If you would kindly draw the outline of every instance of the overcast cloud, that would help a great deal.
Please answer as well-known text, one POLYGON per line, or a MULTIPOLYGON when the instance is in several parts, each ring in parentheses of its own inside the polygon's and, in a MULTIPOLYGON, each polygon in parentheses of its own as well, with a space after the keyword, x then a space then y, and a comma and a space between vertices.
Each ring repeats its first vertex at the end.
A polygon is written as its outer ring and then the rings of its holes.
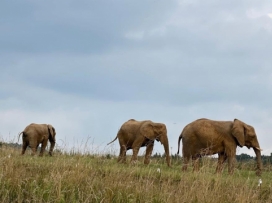
MULTIPOLYGON (((231 120, 237 118, 255 127, 263 153, 269 155, 272 151, 272 96, 272 1, 259 1, 248 0, 238 1, 190 0, 162 1, 129 1, 123 0, 113 1, 74 1, 70 0, 46 1, 23 0, 19 1, 10 0, 0 2, 0 124, 0 138, 6 141, 17 140, 17 135, 30 123, 51 123, 56 129, 58 147, 80 147, 82 141, 91 140, 88 146, 90 149, 105 152, 118 148, 118 141, 113 146, 106 146, 115 136, 121 125, 129 119, 144 120, 148 119, 166 124, 172 153, 176 154, 178 137, 184 126, 196 119, 205 117, 216 120, 231 120)), ((163 153, 163 147, 157 142, 153 152, 163 153)), ((243 148, 237 152, 254 155, 254 151, 243 148)))

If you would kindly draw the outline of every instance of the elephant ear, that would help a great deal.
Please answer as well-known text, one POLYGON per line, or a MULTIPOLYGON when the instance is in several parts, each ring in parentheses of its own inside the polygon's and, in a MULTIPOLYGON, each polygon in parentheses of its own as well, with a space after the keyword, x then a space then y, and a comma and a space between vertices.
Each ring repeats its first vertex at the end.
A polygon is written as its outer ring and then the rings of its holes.
POLYGON ((140 130, 140 131, 142 135, 150 140, 154 140, 156 139, 156 135, 153 128, 153 124, 151 122, 148 122, 144 123, 140 130))
POLYGON ((161 141, 160 138, 163 133, 164 129, 164 125, 163 125, 159 123, 147 122, 149 123, 143 124, 145 125, 141 128, 143 129, 142 134, 147 138, 154 141, 154 140, 159 141, 161 141))
POLYGON ((49 136, 49 140, 51 141, 55 141, 55 136, 56 132, 55 134, 55 128, 51 125, 46 125, 48 126, 49 136))
POLYGON ((236 139, 239 144, 240 147, 243 147, 245 144, 245 130, 244 123, 237 119, 234 119, 232 130, 232 134, 236 139))

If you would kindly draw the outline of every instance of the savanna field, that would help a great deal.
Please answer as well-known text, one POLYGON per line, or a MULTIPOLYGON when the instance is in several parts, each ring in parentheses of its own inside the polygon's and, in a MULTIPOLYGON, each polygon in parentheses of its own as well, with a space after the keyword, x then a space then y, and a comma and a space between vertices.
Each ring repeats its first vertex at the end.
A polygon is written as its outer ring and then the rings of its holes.
POLYGON ((172 168, 167 167, 164 158, 153 158, 149 165, 143 165, 143 157, 139 157, 139 162, 133 165, 129 164, 117 164, 117 157, 110 155, 99 156, 88 153, 84 155, 77 153, 68 153, 54 152, 53 157, 47 155, 43 157, 31 156, 29 148, 24 156, 20 156, 20 149, 13 148, 8 146, 2 145, 0 148, 0 202, 109 202, 197 202, 217 203, 226 202, 235 202, 239 203, 248 202, 272 202, 272 193, 271 189, 272 181, 272 176, 270 170, 270 166, 264 166, 264 170, 261 178, 263 183, 258 187, 259 177, 255 175, 255 162, 240 163, 236 163, 234 175, 228 175, 226 163, 223 174, 215 174, 216 160, 209 158, 203 158, 200 171, 196 172, 192 172, 191 167, 188 172, 181 172, 182 161, 180 157, 172 159, 172 168))

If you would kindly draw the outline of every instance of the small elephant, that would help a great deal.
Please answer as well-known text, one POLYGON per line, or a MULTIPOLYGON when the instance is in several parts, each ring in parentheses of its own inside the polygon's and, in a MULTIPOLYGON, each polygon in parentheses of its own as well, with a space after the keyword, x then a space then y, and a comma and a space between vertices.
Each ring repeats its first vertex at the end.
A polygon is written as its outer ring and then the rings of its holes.
POLYGON ((241 147, 245 146, 248 148, 253 148, 256 155, 257 166, 257 170, 256 174, 260 175, 262 170, 261 151, 257 137, 254 128, 235 118, 234 121, 215 121, 207 119, 199 119, 185 126, 182 132, 179 137, 178 144, 178 150, 177 154, 179 154, 180 142, 182 138, 183 147, 182 151, 183 153, 184 163, 182 169, 187 171, 187 166, 190 159, 193 159, 194 170, 198 170, 199 164, 199 158, 204 155, 209 155, 218 154, 218 162, 216 172, 221 172, 223 167, 223 163, 228 159, 228 172, 232 175, 234 168, 234 163, 236 152, 237 145, 241 147))
POLYGON ((42 144, 39 156, 43 156, 43 153, 47 145, 48 140, 48 138, 51 144, 50 147, 49 154, 51 157, 56 142, 55 138, 56 134, 55 128, 51 125, 47 124, 38 124, 32 123, 26 127, 19 135, 19 138, 22 133, 22 136, 23 143, 21 155, 22 153, 22 156, 25 152, 25 151, 28 146, 32 149, 32 155, 35 155, 38 147, 40 143, 42 144))
POLYGON ((169 167, 171 166, 170 161, 169 146, 167 134, 167 130, 165 125, 161 123, 155 123, 149 120, 143 121, 137 121, 133 119, 130 119, 122 125, 120 129, 117 134, 116 138, 108 144, 108 145, 115 141, 118 137, 120 146, 120 153, 118 158, 118 162, 126 162, 126 151, 132 148, 133 152, 131 162, 135 162, 137 160, 137 156, 140 148, 146 146, 146 153, 144 163, 149 164, 151 155, 153 150, 155 140, 160 141, 164 147, 166 158, 167 163, 169 167))

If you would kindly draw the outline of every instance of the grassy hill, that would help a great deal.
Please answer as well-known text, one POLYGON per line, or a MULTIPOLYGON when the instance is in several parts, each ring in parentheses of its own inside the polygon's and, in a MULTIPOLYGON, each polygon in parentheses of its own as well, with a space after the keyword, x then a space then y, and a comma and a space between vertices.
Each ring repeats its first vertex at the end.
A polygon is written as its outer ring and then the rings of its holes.
POLYGON ((181 172, 181 159, 174 159, 172 168, 168 168, 163 158, 153 158, 151 164, 147 166, 143 164, 142 158, 140 158, 138 163, 133 165, 129 164, 120 164, 116 163, 116 158, 109 155, 105 156, 55 153, 52 157, 47 156, 41 157, 29 155, 30 150, 23 156, 20 155, 20 149, 4 145, 0 146, 0 202, 117 202, 172 202, 206 202, 210 203, 227 202, 272 202, 272 197, 271 186, 272 178, 270 168, 266 167, 262 176, 262 185, 258 186, 259 177, 255 176, 254 163, 249 163, 237 164, 234 175, 228 175, 226 170, 220 175, 214 173, 216 164, 215 160, 207 158, 203 159, 200 172, 181 172))

